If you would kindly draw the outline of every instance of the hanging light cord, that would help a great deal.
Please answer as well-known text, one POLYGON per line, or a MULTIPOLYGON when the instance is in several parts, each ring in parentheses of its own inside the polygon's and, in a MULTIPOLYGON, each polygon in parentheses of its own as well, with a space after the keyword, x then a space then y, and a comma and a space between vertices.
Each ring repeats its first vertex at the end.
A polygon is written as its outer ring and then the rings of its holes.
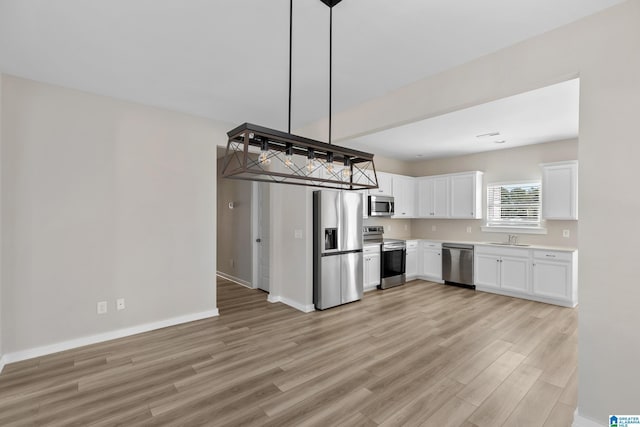
MULTIPOLYGON (((290 11, 289 46, 289 86, 288 109, 288 133, 291 133, 292 88, 292 43, 293 21, 293 0, 290 0, 290 11)), ((329 42, 329 88, 329 122, 328 143, 332 145, 332 43, 332 14, 333 8, 330 6, 329 42)))
POLYGON ((329 126, 328 143, 331 144, 332 142, 332 15, 333 7, 330 7, 330 25, 329 52, 330 56, 329 61, 329 126))
POLYGON ((289 43, 289 87, 288 110, 288 133, 291 134, 291 117, 292 95, 291 97, 292 91, 292 39, 293 17, 293 11, 292 13, 293 5, 293 0, 290 0, 290 20, 289 43))

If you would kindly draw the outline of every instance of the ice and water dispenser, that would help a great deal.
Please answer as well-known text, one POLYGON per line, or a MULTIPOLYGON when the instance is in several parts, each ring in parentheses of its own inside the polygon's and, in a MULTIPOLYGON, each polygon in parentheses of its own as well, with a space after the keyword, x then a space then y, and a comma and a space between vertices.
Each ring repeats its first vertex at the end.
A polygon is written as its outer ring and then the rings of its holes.
POLYGON ((324 231, 325 232, 324 237, 324 242, 325 248, 324 246, 325 251, 328 250, 334 250, 338 249, 337 240, 337 228, 325 228, 324 231))

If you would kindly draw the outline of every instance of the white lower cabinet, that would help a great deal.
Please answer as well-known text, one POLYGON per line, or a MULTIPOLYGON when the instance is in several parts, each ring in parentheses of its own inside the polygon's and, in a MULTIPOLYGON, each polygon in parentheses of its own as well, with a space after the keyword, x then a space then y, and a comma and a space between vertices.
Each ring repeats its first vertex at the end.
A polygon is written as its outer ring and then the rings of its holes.
POLYGON ((533 256, 533 294, 541 297, 565 300, 577 301, 576 271, 577 267, 577 261, 574 253, 570 253, 551 251, 541 251, 535 250, 533 256))
POLYGON ((421 241, 420 245, 420 249, 419 276, 420 278, 432 281, 442 282, 442 246, 440 242, 425 241, 421 241))
POLYGON ((363 287, 365 291, 376 289, 380 283, 381 275, 381 260, 380 245, 373 245, 369 246, 365 246, 363 250, 363 287))
POLYGON ((522 248, 506 248, 491 246, 476 245, 474 261, 474 283, 477 290, 498 293, 560 305, 572 307, 577 304, 577 285, 575 272, 577 267, 577 251, 544 251, 522 248))
POLYGON ((414 280, 418 275, 418 240, 406 240, 406 281, 414 280))
POLYGON ((474 265, 475 269, 474 276, 474 283, 477 289, 480 286, 498 288, 500 287, 500 270, 499 259, 498 255, 479 253, 477 246, 475 250, 474 265))
POLYGON ((529 278, 530 262, 528 256, 524 257, 502 256, 500 262, 500 273, 501 287, 508 290, 525 293, 529 291, 529 278))

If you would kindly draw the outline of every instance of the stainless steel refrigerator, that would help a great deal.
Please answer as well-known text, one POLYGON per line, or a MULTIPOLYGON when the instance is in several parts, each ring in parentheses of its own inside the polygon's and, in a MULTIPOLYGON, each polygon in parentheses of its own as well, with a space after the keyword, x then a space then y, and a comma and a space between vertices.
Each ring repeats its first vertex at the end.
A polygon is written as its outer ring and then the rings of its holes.
POLYGON ((323 190, 313 192, 314 254, 314 303, 316 308, 322 310, 361 299, 363 292, 363 253, 362 230, 363 204, 361 194, 356 192, 323 190))

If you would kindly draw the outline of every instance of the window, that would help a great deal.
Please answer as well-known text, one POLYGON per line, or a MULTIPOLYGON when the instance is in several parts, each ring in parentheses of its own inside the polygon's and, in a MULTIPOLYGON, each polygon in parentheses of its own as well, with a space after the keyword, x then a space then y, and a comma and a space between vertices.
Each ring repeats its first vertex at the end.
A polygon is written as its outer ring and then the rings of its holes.
POLYGON ((541 201, 540 192, 541 184, 538 182, 528 182, 526 183, 492 184, 487 186, 487 227, 494 227, 540 228, 540 223, 541 201))

